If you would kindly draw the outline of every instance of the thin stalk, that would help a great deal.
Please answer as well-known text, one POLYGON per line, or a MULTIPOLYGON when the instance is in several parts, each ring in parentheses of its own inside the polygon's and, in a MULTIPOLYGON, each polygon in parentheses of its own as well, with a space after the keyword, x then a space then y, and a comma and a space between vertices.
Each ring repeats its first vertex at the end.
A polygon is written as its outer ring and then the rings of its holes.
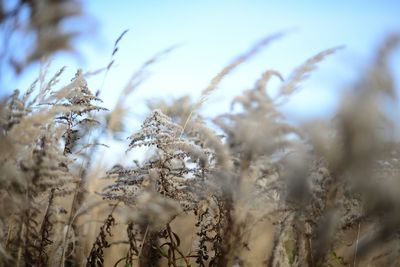
POLYGON ((359 241, 360 233, 360 229, 361 223, 358 224, 358 229, 356 242, 354 254, 354 258, 353 265, 354 267, 356 266, 357 254, 359 241))

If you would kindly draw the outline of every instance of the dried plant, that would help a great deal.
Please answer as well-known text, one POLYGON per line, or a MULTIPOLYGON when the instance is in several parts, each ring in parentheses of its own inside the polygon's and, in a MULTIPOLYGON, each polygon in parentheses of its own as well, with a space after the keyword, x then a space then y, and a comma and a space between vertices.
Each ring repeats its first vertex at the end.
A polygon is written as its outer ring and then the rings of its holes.
MULTIPOLYGON (((150 112, 139 129, 129 136, 125 153, 135 150, 144 151, 141 159, 106 170, 99 159, 108 157, 97 147, 116 133, 130 135, 124 132, 125 99, 147 76, 149 67, 174 47, 157 54, 143 65, 132 77, 123 91, 115 108, 110 112, 101 106, 100 91, 93 94, 85 78, 93 74, 78 70, 69 84, 59 85, 64 67, 47 79, 49 64, 43 61, 40 75, 22 95, 18 90, 0 102, 0 200, 8 206, 0 210, 0 266, 278 266, 397 266, 399 262, 399 220, 396 215, 400 205, 398 194, 399 150, 396 121, 384 105, 389 102, 397 104, 395 80, 391 73, 389 60, 400 39, 396 34, 389 36, 377 53, 374 62, 366 68, 353 88, 346 93, 334 119, 294 126, 280 109, 320 63, 342 47, 325 50, 312 57, 293 71, 287 78, 276 70, 265 70, 252 87, 234 98, 229 112, 207 119, 201 116, 200 109, 225 77, 282 34, 278 33, 265 38, 221 70, 201 93, 200 99, 193 101, 187 96, 172 101, 149 100, 150 112), (270 79, 281 80, 276 98, 270 95, 270 79)), ((57 44, 47 38, 47 34, 59 31, 59 24, 64 18, 80 15, 79 5, 72 1, 48 3, 44 1, 17 1, 16 9, 9 11, 0 10, 0 23, 18 19, 20 8, 27 6, 30 15, 29 26, 37 38, 36 46, 17 63, 21 66, 67 47, 72 33, 56 33, 57 44)), ((103 84, 114 62, 114 57, 125 30, 117 40, 103 78, 103 84)))
POLYGON ((82 7, 80 2, 75 0, 62 1, 42 0, 26 1, 28 0, 18 0, 11 3, 0 2, 0 22, 4 29, 4 37, 0 51, 1 57, 1 71, 11 66, 18 74, 29 64, 60 51, 69 51, 73 50, 72 41, 78 36, 83 33, 83 27, 70 28, 67 30, 63 25, 64 21, 69 20, 79 20, 83 15, 82 7), (30 47, 22 47, 16 51, 11 48, 20 43, 30 43, 30 47))

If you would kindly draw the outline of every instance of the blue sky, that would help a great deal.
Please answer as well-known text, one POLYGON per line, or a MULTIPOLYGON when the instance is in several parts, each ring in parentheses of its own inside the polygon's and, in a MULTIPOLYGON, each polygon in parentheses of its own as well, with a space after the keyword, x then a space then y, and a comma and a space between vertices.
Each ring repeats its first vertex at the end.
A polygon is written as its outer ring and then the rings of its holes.
MULTIPOLYGON (((69 69, 64 76, 67 81, 71 78, 78 67, 88 70, 93 70, 108 64, 115 40, 124 29, 131 29, 120 43, 120 49, 116 57, 116 67, 111 70, 107 78, 101 97, 105 100, 105 105, 111 108, 117 99, 120 91, 130 77, 141 64, 157 52, 176 44, 180 44, 179 48, 164 58, 152 68, 152 76, 127 100, 127 104, 132 107, 132 113, 140 117, 145 111, 145 100, 156 97, 168 98, 189 94, 196 98, 212 77, 229 62, 263 37, 276 32, 289 29, 296 29, 272 44, 259 54, 244 64, 225 80, 205 105, 202 112, 208 117, 229 109, 229 99, 250 87, 262 72, 267 69, 277 69, 285 78, 298 65, 321 50, 339 45, 345 45, 346 49, 339 52, 321 64, 319 69, 303 85, 303 91, 295 96, 286 108, 286 112, 296 120, 327 114, 332 111, 337 101, 340 89, 353 80, 362 66, 373 56, 372 52, 386 34, 400 29, 400 1, 287 1, 257 1, 253 0, 241 1, 211 1, 207 0, 197 1, 170 0, 124 1, 89 0, 82 2, 91 22, 86 27, 92 31, 75 43, 80 57, 62 54, 56 56, 52 65, 51 73, 65 64, 69 69)), ((9 90, 19 87, 23 92, 37 75, 37 66, 32 66, 19 77, 13 77, 9 75, 4 78, 9 90)), ((89 79, 89 84, 94 92, 101 84, 103 75, 89 79)), ((394 61, 394 69, 400 78, 400 65, 394 61)), ((400 62, 399 52, 395 59, 400 62)))

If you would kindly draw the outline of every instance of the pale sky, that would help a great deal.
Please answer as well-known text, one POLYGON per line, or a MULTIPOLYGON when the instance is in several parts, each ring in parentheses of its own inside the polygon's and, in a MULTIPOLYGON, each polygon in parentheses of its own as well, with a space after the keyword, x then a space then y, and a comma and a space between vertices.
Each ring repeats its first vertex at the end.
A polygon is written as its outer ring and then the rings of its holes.
MULTIPOLYGON (((164 58, 152 68, 152 75, 127 101, 135 115, 141 116, 145 109, 145 100, 156 97, 176 97, 187 94, 196 98, 214 75, 233 59, 249 48, 258 40, 268 35, 283 30, 296 29, 279 40, 276 41, 259 54, 238 68, 233 74, 226 78, 201 111, 207 116, 212 116, 229 109, 229 100, 234 96, 249 88, 264 70, 273 69, 280 71, 284 77, 288 76, 291 70, 313 55, 325 49, 343 44, 347 48, 328 58, 303 86, 303 91, 297 94, 287 106, 286 111, 294 120, 302 120, 314 116, 321 116, 332 111, 337 101, 340 90, 346 84, 355 79, 360 67, 371 58, 372 53, 386 34, 400 29, 400 1, 393 0, 369 1, 264 1, 248 0, 244 1, 190 0, 152 0, 122 1, 91 0, 82 2, 91 22, 84 26, 95 31, 75 43, 80 55, 78 59, 70 55, 61 54, 55 57, 50 73, 65 65, 69 68, 63 77, 69 81, 78 67, 90 71, 108 65, 115 40, 123 30, 130 29, 120 44, 120 49, 116 57, 116 67, 111 70, 108 76, 101 96, 105 101, 105 105, 112 108, 121 90, 131 75, 140 65, 154 54, 175 44, 180 44, 179 48, 164 58)), ((23 92, 37 75, 37 66, 32 66, 20 77, 5 75, 3 83, 9 91, 19 87, 23 92)), ((95 92, 103 80, 103 74, 89 80, 89 85, 95 92)), ((393 64, 398 77, 400 77, 400 57, 399 52, 393 64)))

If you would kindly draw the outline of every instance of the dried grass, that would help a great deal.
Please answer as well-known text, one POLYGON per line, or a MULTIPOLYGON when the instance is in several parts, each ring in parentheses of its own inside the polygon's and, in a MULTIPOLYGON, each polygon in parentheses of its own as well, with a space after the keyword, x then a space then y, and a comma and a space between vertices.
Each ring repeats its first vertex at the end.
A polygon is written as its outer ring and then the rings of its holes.
MULTIPOLYGON (((286 120, 278 107, 297 90, 299 86, 325 57, 336 52, 339 48, 324 50, 298 67, 286 81, 276 70, 266 70, 252 88, 233 99, 232 106, 241 106, 238 110, 212 118, 213 128, 199 114, 199 110, 224 77, 283 34, 279 33, 265 38, 218 73, 202 92, 199 100, 192 102, 186 97, 173 102, 153 101, 149 104, 152 111, 137 131, 129 136, 126 151, 147 148, 148 156, 127 166, 118 164, 107 171, 95 155, 106 155, 98 147, 117 130, 123 133, 124 100, 146 76, 148 67, 173 49, 165 50, 143 64, 124 90, 115 109, 109 113, 102 107, 98 93, 92 93, 81 69, 77 71, 71 82, 58 90, 54 88, 63 73, 63 68, 47 79, 48 65, 44 63, 40 75, 22 95, 17 91, 0 102, 0 199, 4 206, 0 211, 0 266, 292 266, 399 266, 399 238, 400 222, 397 214, 400 204, 399 193, 400 147, 393 133, 396 123, 387 113, 381 100, 396 102, 396 90, 388 62, 399 40, 398 35, 389 36, 378 52, 375 60, 360 77, 353 90, 344 96, 334 120, 313 123, 297 128, 286 120), (268 81, 275 76, 282 80, 279 98, 273 99, 268 92, 268 81)), ((32 14, 30 25, 38 31, 52 23, 55 28, 62 17, 79 15, 79 10, 54 4, 32 14), (45 16, 40 15, 46 11, 53 11, 45 16)), ((28 62, 65 48, 68 40, 61 38, 63 45, 39 38, 37 46, 27 57, 28 62)), ((110 69, 124 31, 117 40, 105 76, 110 69)), ((20 2, 32 9, 40 8, 29 2, 20 2)))

